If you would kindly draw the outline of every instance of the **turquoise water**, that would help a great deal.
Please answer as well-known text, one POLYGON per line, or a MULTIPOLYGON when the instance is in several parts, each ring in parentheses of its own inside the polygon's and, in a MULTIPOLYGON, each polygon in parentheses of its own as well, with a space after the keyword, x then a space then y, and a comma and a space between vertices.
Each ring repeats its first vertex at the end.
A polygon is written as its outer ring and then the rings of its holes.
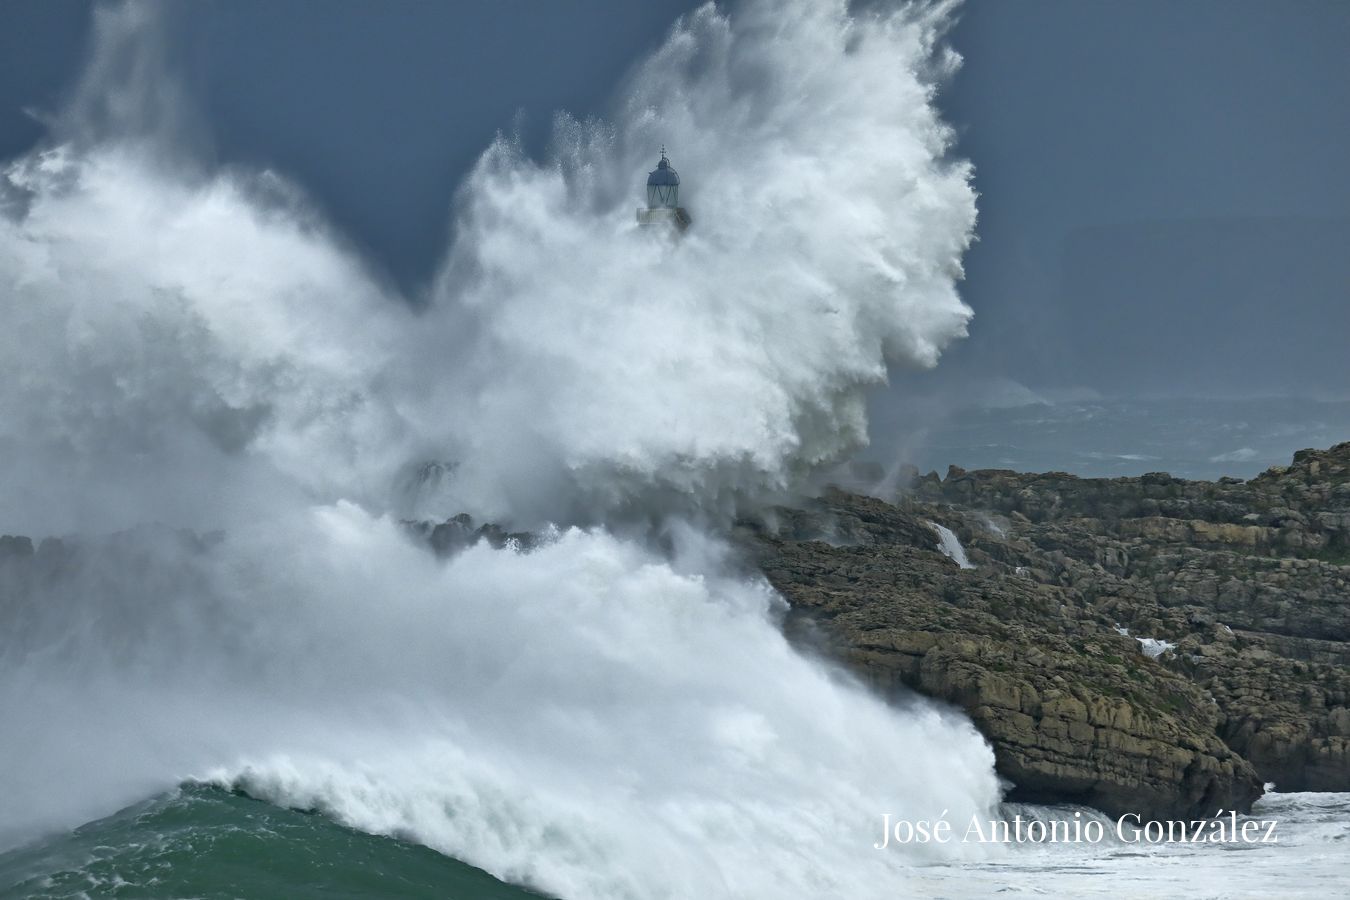
POLYGON ((501 883, 485 872, 415 844, 348 829, 320 815, 285 809, 217 788, 191 785, 136 805, 72 831, 0 855, 0 898, 142 897, 265 898, 442 898, 446 900, 536 900, 542 895, 501 883))

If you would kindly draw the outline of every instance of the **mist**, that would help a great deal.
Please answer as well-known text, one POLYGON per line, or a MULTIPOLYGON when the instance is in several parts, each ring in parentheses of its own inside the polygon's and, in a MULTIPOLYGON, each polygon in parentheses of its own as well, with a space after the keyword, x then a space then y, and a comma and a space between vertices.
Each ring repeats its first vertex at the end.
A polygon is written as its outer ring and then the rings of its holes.
MULTIPOLYGON (((436 848, 506 879, 577 897, 889 895, 926 853, 876 854, 873 811, 947 809, 955 821, 989 811, 1000 797, 990 749, 964 718, 916 699, 894 707, 781 636, 782 599, 732 560, 717 526, 795 490, 866 442, 865 396, 895 367, 931 368, 972 316, 956 289, 976 218, 970 168, 930 100, 957 63, 943 43, 947 9, 903 6, 850 15, 844 4, 751 2, 724 11, 707 5, 685 18, 616 91, 609 120, 558 119, 545 157, 504 135, 488 146, 455 196, 456 227, 427 299, 403 296, 283 173, 217 165, 201 147, 185 93, 175 90, 160 7, 136 3, 99 10, 89 71, 43 145, 5 165, 0 270, 10 296, 0 315, 4 530, 49 539, 16 547, 3 568, 8 628, 0 645, 0 717, 26 736, 0 767, 0 839, 10 844, 107 813, 188 780, 202 780, 436 848), (683 147, 698 228, 678 243, 635 226, 631 191, 660 142, 683 147), (536 531, 537 547, 477 545, 444 562, 414 540, 403 518, 441 519, 460 511, 536 531)), ((986 851, 951 845, 938 856, 986 851)))

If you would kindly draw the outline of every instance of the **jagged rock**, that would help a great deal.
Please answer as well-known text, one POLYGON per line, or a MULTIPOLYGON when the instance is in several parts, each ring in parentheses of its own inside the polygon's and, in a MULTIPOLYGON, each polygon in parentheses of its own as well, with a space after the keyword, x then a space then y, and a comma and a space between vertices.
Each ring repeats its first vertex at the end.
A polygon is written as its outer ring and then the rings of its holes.
POLYGON ((761 567, 794 608, 833 640, 838 655, 879 688, 903 685, 963 707, 993 743, 1000 772, 1016 784, 1014 796, 1083 802, 1105 810, 1168 817, 1247 808, 1266 780, 1285 790, 1350 790, 1350 442, 1323 451, 1309 450, 1249 481, 1194 482, 1155 472, 1138 478, 1082 479, 1067 474, 950 468, 946 478, 912 478, 908 493, 892 504, 834 491, 812 509, 779 514, 788 527, 755 535, 761 567), (957 533, 976 569, 963 571, 938 552, 929 521, 939 522, 957 533), (1149 659, 1137 637, 1167 641, 1173 648, 1149 659), (809 538, 842 531, 860 536, 846 545, 809 538))
POLYGON ((1212 815, 1219 809, 1247 809, 1261 791, 1253 768, 1218 737, 1218 714, 1207 696, 1187 678, 1138 653, 1136 642, 1085 618, 1081 599, 1052 583, 1064 569, 1060 561, 1031 559, 1032 547, 994 534, 972 540, 971 524, 944 509, 910 504, 903 508, 862 497, 831 492, 816 510, 781 513, 788 527, 758 536, 760 567, 801 615, 834 639, 836 652, 869 682, 886 691, 902 685, 962 707, 993 744, 999 772, 1016 784, 1013 798, 1081 802, 1114 813, 1139 812, 1147 816, 1212 815), (960 530, 976 570, 962 570, 940 553, 930 520, 960 530), (818 534, 844 527, 862 538, 846 545, 807 539, 815 522, 818 534))
POLYGON ((474 520, 469 515, 461 513, 441 523, 406 521, 405 526, 424 539, 438 556, 449 556, 483 540, 498 550, 510 544, 526 551, 535 545, 537 537, 527 532, 507 532, 496 524, 488 523, 476 526, 474 520))

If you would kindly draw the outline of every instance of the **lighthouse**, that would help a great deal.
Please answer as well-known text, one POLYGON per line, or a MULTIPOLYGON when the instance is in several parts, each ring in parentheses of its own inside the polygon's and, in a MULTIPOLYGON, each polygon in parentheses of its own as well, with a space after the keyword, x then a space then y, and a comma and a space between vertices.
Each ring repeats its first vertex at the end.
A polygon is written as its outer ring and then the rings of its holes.
POLYGON ((637 220, 640 226, 672 228, 680 234, 689 227, 691 220, 686 210, 679 205, 679 193, 680 179, 675 169, 671 166, 663 146, 657 169, 650 172, 647 182, 647 206, 637 210, 637 220))

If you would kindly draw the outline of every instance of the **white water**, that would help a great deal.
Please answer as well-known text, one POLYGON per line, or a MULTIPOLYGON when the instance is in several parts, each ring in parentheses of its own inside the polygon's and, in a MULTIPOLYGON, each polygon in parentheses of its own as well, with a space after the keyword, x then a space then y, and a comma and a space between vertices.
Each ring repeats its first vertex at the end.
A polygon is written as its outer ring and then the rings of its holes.
MULTIPOLYGON (((0 368, 1 532, 89 534, 157 522, 224 533, 201 550, 160 527, 83 540, 80 562, 31 592, 0 645, 0 718, 7 726, 0 763, 0 841, 86 820, 193 775, 240 785, 277 802, 316 807, 353 826, 421 841, 495 873, 571 897, 894 896, 922 854, 873 851, 878 814, 968 817, 998 799, 990 751, 969 724, 921 704, 897 711, 785 645, 774 620, 780 603, 760 580, 730 577, 706 525, 785 491, 865 438, 862 392, 893 364, 930 365, 969 318, 953 287, 975 217, 967 166, 944 160, 949 135, 929 103, 934 81, 952 65, 936 47, 941 15, 901 11, 850 20, 841 4, 803 0, 698 11, 620 89, 610 125, 559 124, 554 157, 536 163, 505 142, 490 147, 462 191, 456 239, 424 313, 390 292, 278 175, 205 169, 176 150, 177 97, 154 67, 155 7, 102 10, 90 72, 47 146, 9 164, 0 183, 0 368), (524 526, 561 525, 547 545, 528 554, 477 547, 444 564, 407 540, 396 518, 464 511, 524 526), (630 218, 643 173, 660 143, 676 148, 698 224, 678 245, 638 232, 630 218), (661 535, 661 554, 633 533, 661 535)), ((960 844, 937 851, 951 858, 985 852, 960 844)))
MULTIPOLYGON (((1140 643, 1140 652, 1150 658, 1155 659, 1176 648, 1176 644, 1163 639, 1134 637, 1140 643)), ((1123 636, 1130 636, 1129 630, 1116 624, 1115 631, 1123 636)))
MULTIPOLYGON (((1104 841, 1094 844, 1022 844, 1015 853, 978 866, 934 866, 922 872, 912 894, 934 900, 1003 897, 1203 898, 1209 900, 1232 898, 1310 900, 1345 896, 1349 883, 1344 864, 1346 842, 1350 840, 1350 793, 1270 793, 1257 802, 1250 817, 1240 817, 1240 821, 1275 822, 1274 843, 1127 843, 1116 839, 1114 821, 1087 810, 1083 818, 1094 818, 1106 825, 1104 841)), ((1020 812, 1048 820, 1072 821, 1067 808, 1022 807, 1020 812)), ((1264 838, 1268 830, 1264 825, 1251 834, 1264 838)))
POLYGON ((1163 639, 1147 638, 1136 638, 1139 642, 1141 646, 1141 652, 1146 656, 1150 658, 1157 658, 1161 656, 1165 653, 1174 649, 1176 644, 1163 639))
POLYGON ((930 522, 931 527, 937 532, 939 539, 938 550, 951 559, 962 569, 974 569, 974 565, 970 563, 963 546, 955 533, 945 526, 930 522))

